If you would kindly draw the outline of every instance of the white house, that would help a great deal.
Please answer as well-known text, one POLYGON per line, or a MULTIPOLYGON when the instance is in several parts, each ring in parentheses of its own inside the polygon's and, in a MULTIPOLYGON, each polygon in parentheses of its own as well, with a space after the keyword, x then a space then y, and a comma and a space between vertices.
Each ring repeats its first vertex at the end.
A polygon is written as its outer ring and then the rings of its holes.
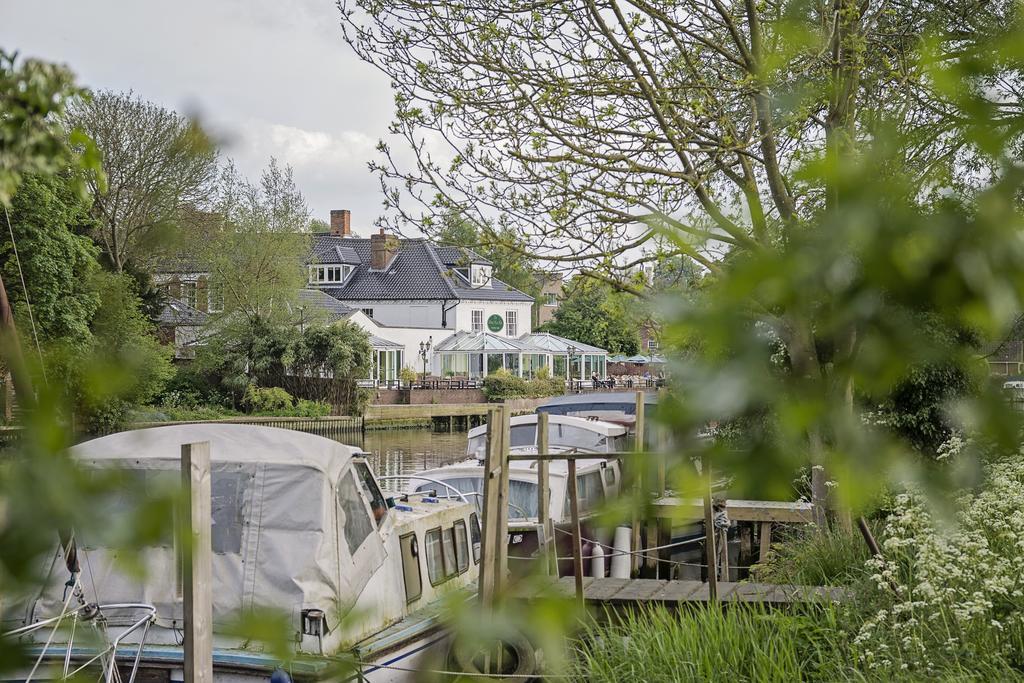
MULTIPOLYGON (((375 355, 374 381, 394 381, 404 366, 434 374, 454 374, 465 365, 468 375, 479 376, 503 365, 519 367, 518 358, 499 365, 483 356, 462 360, 449 353, 446 367, 436 349, 458 333, 462 348, 466 336, 487 338, 489 349, 500 338, 519 349, 532 337, 532 297, 493 277, 493 264, 470 249, 436 244, 424 238, 401 239, 381 231, 368 238, 352 237, 349 210, 331 211, 331 231, 310 235, 310 249, 306 260, 307 288, 300 293, 299 305, 327 313, 329 321, 348 320, 370 333, 375 355), (424 360, 420 351, 428 342, 431 350, 424 360)), ((223 298, 201 264, 181 255, 166 262, 157 275, 172 300, 180 299, 199 312, 215 312, 223 308, 223 298)), ((542 358, 545 366, 554 360, 550 349, 524 348, 523 373, 533 375, 529 360, 542 358)), ((585 377, 582 364, 572 376, 585 377)))

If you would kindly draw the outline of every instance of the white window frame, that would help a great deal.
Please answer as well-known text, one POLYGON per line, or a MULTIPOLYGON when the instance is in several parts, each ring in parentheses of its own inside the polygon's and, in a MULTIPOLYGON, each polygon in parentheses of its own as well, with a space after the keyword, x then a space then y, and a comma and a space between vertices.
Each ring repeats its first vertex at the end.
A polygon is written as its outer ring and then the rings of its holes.
POLYGON ((181 300, 193 309, 198 309, 198 283, 195 281, 188 280, 180 282, 181 300))
POLYGON ((360 309, 362 313, 368 317, 373 318, 374 310, 373 308, 363 308, 361 309, 360 309))
POLYGON ((518 311, 514 310, 507 310, 505 317, 505 325, 506 335, 509 337, 518 337, 518 311))
POLYGON ((545 306, 554 307, 558 305, 557 294, 553 292, 549 292, 545 294, 545 306))
POLYGON ((647 345, 647 349, 653 351, 659 349, 659 342, 655 339, 648 339, 647 345))
POLYGON ((489 285, 491 280, 491 267, 480 265, 473 265, 471 268, 471 280, 470 284, 474 287, 479 287, 489 285))
POLYGON ((471 332, 482 332, 484 329, 484 311, 481 309, 471 309, 471 332))
POLYGON ((223 284, 220 283, 208 282, 207 287, 207 298, 208 300, 207 311, 211 313, 219 313, 224 311, 224 297, 223 284))
POLYGON ((351 265, 335 264, 328 264, 324 265, 309 265, 309 284, 340 284, 347 279, 353 268, 351 265))

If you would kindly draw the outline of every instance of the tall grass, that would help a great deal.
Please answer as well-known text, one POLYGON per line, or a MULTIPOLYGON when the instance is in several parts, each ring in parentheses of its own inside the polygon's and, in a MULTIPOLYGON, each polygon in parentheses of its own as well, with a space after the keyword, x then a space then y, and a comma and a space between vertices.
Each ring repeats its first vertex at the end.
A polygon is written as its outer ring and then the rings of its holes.
MULTIPOLYGON (((768 560, 754 569, 752 578, 760 582, 782 584, 851 586, 868 580, 871 574, 865 565, 871 554, 859 530, 846 531, 834 528, 824 534, 812 529, 795 529, 773 546, 768 560)), ((880 525, 873 525, 877 539, 881 530, 880 525)))
POLYGON ((613 617, 611 622, 601 625, 591 622, 579 637, 573 675, 577 680, 594 682, 649 681, 759 681, 846 680, 857 675, 848 666, 843 654, 847 649, 846 634, 836 620, 836 611, 826 606, 803 608, 798 612, 784 612, 754 605, 737 605, 724 608, 718 605, 702 606, 675 612, 662 607, 643 608, 613 617))

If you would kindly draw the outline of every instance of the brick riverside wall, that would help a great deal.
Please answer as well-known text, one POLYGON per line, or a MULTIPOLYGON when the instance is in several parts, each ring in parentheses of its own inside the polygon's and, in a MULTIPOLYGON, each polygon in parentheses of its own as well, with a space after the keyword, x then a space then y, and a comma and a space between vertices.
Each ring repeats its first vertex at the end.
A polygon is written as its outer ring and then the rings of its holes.
POLYGON ((460 389, 428 390, 418 389, 412 390, 378 389, 372 394, 370 403, 374 405, 394 405, 411 404, 415 405, 430 404, 453 404, 482 403, 486 401, 482 389, 460 389))

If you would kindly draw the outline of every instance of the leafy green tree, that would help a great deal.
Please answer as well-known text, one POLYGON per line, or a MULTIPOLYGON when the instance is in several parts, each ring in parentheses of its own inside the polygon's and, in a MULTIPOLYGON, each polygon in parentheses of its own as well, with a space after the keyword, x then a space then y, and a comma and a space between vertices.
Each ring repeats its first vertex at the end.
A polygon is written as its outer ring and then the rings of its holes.
POLYGON ((128 419, 132 409, 148 404, 159 394, 175 372, 172 363, 173 349, 157 341, 154 326, 142 310, 134 279, 126 274, 96 269, 88 286, 98 295, 99 305, 89 325, 89 336, 79 339, 59 339, 48 347, 45 362, 47 376, 58 377, 66 392, 80 431, 90 434, 105 433, 121 427, 128 419))
POLYGON ((641 319, 637 314, 637 305, 631 296, 615 291, 608 285, 578 275, 568 286, 553 319, 543 329, 554 334, 603 348, 611 352, 631 355, 638 353, 640 342, 638 331, 641 319))
POLYGON ((200 230, 189 237, 192 248, 201 261, 209 266, 211 276, 210 285, 224 293, 224 316, 243 316, 253 321, 262 320, 287 321, 299 291, 307 282, 307 272, 303 264, 308 248, 309 209, 301 192, 295 184, 291 167, 280 165, 272 158, 257 184, 248 183, 231 163, 222 172, 215 209, 216 220, 203 223, 200 230))
POLYGON ((37 336, 41 345, 58 339, 86 342, 91 336, 89 325, 100 303, 100 297, 91 284, 98 270, 97 251, 90 240, 75 233, 91 222, 89 200, 81 194, 72 174, 65 172, 53 175, 27 174, 12 199, 9 213, 10 229, 0 231, 0 272, 8 286, 8 295, 18 326, 27 338, 37 336))
POLYGON ((168 242, 185 211, 194 206, 203 206, 212 199, 217 172, 217 152, 209 139, 195 122, 173 111, 142 99, 133 94, 100 90, 76 101, 69 111, 69 120, 92 138, 101 152, 106 184, 90 183, 94 198, 93 211, 96 221, 93 234, 115 272, 121 272, 129 261, 135 261, 145 268, 168 242))
POLYGON ((357 326, 346 321, 328 325, 309 325, 290 343, 283 360, 289 371, 289 381, 296 389, 295 393, 307 399, 324 402, 345 407, 351 412, 361 412, 361 399, 357 381, 369 377, 373 359, 373 352, 366 332, 357 326))
MULTIPOLYGON (((103 187, 103 177, 100 171, 100 156, 92 139, 80 129, 66 126, 63 118, 69 104, 82 96, 84 91, 75 85, 73 76, 67 68, 33 59, 16 62, 16 55, 0 49, 0 205, 9 206, 12 197, 26 174, 52 174, 66 171, 70 167, 98 174, 94 177, 97 187, 103 187)), ((80 188, 84 192, 83 176, 73 175, 80 188)))

